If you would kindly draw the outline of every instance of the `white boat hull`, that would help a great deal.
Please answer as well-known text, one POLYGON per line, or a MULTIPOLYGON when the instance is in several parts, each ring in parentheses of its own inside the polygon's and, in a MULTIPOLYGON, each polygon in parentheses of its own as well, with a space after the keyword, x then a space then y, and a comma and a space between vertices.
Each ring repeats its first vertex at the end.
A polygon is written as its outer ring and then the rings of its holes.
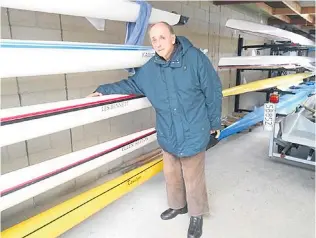
POLYGON ((146 97, 138 98, 132 96, 114 95, 113 95, 99 97, 78 99, 73 100, 56 102, 1 110, 1 121, 0 134, 2 135, 0 138, 0 147, 46 135, 72 128, 106 119, 138 110, 150 107, 151 105, 146 97))
POLYGON ((0 179, 0 191, 1 195, 0 200, 0 212, 49 190, 55 187, 82 175, 125 155, 146 145, 156 140, 156 132, 154 128, 151 128, 146 130, 123 137, 97 145, 68 154, 37 164, 2 175, 0 179))
MULTIPOLYGON (((57 0, 53 1, 33 0, 1 0, 1 6, 3 7, 24 10, 36 11, 50 13, 85 17, 128 22, 134 22, 137 20, 140 8, 138 4, 134 2, 122 0, 98 0, 80 1, 80 5, 76 0, 57 0)), ((181 23, 181 15, 153 8, 149 20, 149 24, 163 21, 167 22, 171 25, 175 25, 181 23)))
POLYGON ((315 63, 313 58, 306 57, 300 56, 239 56, 235 57, 226 57, 220 58, 219 62, 218 67, 222 69, 229 68, 238 68, 240 69, 259 68, 265 69, 274 68, 295 69, 300 68, 304 68, 311 71, 315 70, 314 62, 315 63))
POLYGON ((108 44, 79 43, 69 42, 47 41, 33 41, 11 40, 1 40, 1 46, 0 50, 1 58, 0 78, 11 77, 33 76, 57 74, 110 70, 139 67, 143 65, 154 55, 154 51, 151 47, 137 46, 131 46, 108 44))
POLYGON ((226 23, 226 27, 246 33, 266 38, 277 41, 288 41, 297 44, 307 46, 315 46, 315 42, 305 37, 295 33, 280 29, 275 27, 262 24, 249 21, 232 19, 229 19, 226 23))

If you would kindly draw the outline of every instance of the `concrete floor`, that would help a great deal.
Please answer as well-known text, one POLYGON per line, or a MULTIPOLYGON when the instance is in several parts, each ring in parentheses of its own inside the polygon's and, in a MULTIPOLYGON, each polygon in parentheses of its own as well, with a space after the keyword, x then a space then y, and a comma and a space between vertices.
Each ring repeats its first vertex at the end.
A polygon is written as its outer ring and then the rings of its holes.
MULTIPOLYGON (((262 131, 262 128, 258 128, 252 132, 232 137, 228 141, 223 141, 207 152, 206 172, 211 213, 208 217, 204 218, 203 237, 215 238, 315 238, 315 200, 314 171, 274 161, 267 158, 268 148, 268 134, 262 131)), ((110 238, 182 238, 186 237, 189 220, 188 215, 181 215, 172 220, 164 221, 160 219, 160 213, 167 208, 164 179, 161 173, 132 192, 108 206, 92 217, 60 237, 67 238, 95 237, 110 238)))

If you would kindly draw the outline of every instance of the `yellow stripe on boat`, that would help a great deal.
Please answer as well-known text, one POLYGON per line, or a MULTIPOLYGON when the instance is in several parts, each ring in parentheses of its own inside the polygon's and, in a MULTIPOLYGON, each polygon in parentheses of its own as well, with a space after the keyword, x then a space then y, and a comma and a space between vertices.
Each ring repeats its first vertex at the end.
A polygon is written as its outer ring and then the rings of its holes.
POLYGON ((240 94, 254 91, 261 90, 278 86, 286 85, 289 86, 297 84, 303 81, 305 79, 315 74, 313 72, 309 72, 307 73, 300 73, 282 76, 275 77, 256 81, 241 85, 240 85, 226 89, 222 91, 224 97, 236 95, 240 94))
POLYGON ((122 196, 126 194, 152 177, 161 171, 163 167, 162 157, 138 168, 88 191, 74 197, 50 209, 16 225, 0 233, 2 238, 18 238, 22 237, 33 238, 43 238, 56 237, 60 235, 94 214, 122 196))

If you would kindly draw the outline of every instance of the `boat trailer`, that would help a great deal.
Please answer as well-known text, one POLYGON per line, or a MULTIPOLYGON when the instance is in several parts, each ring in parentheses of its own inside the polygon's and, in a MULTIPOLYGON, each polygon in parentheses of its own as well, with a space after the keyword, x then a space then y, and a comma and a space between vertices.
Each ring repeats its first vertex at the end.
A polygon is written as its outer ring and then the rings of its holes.
POLYGON ((298 107, 293 113, 289 114, 277 114, 272 129, 269 142, 269 157, 275 159, 288 160, 309 165, 315 166, 315 142, 316 138, 315 109, 315 95, 307 100, 305 104, 298 107))

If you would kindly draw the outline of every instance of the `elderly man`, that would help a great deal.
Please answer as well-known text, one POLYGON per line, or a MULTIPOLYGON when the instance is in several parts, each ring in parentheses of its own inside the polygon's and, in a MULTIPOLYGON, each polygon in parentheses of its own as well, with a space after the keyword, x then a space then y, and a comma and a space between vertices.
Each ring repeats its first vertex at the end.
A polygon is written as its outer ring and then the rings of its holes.
POLYGON ((171 26, 163 21, 152 26, 149 31, 150 40, 156 54, 132 76, 128 78, 115 83, 100 85, 90 96, 98 96, 112 94, 128 94, 145 95, 151 103, 156 112, 156 120, 157 140, 163 151, 164 173, 166 184, 167 196, 169 208, 161 214, 161 218, 165 220, 174 218, 179 214, 189 213, 191 217, 188 232, 188 238, 197 238, 202 235, 203 215, 209 212, 208 199, 205 180, 205 151, 210 139, 210 134, 221 127, 222 91, 221 82, 209 59, 197 48, 193 46, 187 38, 175 35, 171 26))

